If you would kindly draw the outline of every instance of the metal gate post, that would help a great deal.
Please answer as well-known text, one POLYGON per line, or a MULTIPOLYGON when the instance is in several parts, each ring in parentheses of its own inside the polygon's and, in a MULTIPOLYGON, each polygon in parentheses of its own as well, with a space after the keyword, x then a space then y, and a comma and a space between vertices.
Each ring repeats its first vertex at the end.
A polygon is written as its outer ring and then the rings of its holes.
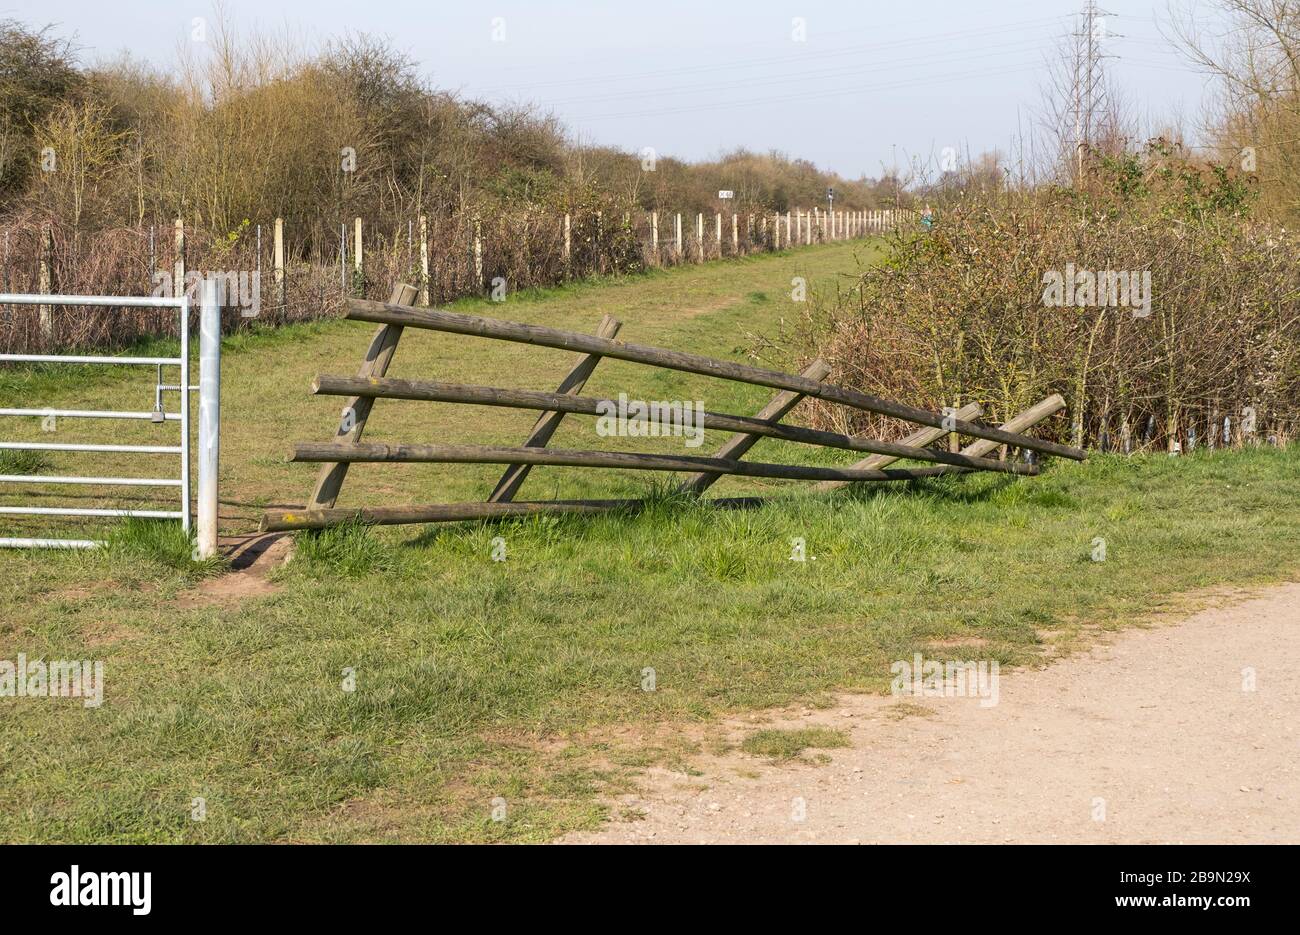
POLYGON ((197 557, 201 560, 211 558, 217 554, 218 532, 218 490, 220 403, 220 307, 217 301, 217 282, 211 278, 203 281, 200 304, 198 470, 197 509, 197 557))

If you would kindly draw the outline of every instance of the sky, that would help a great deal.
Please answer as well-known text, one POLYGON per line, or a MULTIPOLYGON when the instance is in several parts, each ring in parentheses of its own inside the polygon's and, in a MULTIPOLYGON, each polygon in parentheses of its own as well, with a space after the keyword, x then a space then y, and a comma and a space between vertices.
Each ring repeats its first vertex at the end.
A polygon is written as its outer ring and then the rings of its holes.
MULTIPOLYGON (((777 149, 853 178, 938 159, 945 148, 972 154, 993 149, 1008 153, 1039 117, 1045 62, 1054 56, 1058 37, 1072 29, 1083 0, 923 0, 912 2, 797 0, 643 0, 600 3, 580 0, 417 2, 413 0, 226 0, 225 15, 243 33, 273 32, 318 45, 343 32, 364 32, 387 38, 417 61, 433 85, 494 103, 531 103, 554 113, 579 141, 690 159, 707 159, 740 146, 759 151, 777 149)), ((167 67, 193 38, 196 17, 213 23, 215 7, 186 0, 0 0, 0 16, 55 26, 60 35, 74 35, 87 63, 128 50, 134 57, 167 67)), ((1106 0, 1105 51, 1112 81, 1151 126, 1178 117, 1193 131, 1208 82, 1185 62, 1161 34, 1169 34, 1167 0, 1106 0)), ((1169 0, 1180 8, 1193 0, 1169 0)))

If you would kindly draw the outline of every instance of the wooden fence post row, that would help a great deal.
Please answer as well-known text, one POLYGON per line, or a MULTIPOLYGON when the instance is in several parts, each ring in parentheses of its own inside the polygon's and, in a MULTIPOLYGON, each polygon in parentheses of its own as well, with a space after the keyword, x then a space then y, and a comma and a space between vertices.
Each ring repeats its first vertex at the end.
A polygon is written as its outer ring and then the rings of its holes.
MULTIPOLYGON (((833 216, 824 216, 816 207, 811 213, 796 209, 759 218, 759 241, 755 244, 754 215, 747 216, 746 233, 752 248, 780 250, 802 241, 806 246, 818 241, 885 233, 889 228, 885 212, 838 212, 833 216)), ((287 302, 285 282, 286 234, 284 219, 274 218, 273 264, 276 305, 283 308, 287 302)), ((428 304, 430 296, 429 260, 431 243, 426 214, 418 215, 420 283, 417 290, 418 302, 428 304)), ((363 218, 354 217, 350 243, 340 243, 340 258, 345 259, 350 248, 350 266, 358 276, 364 272, 365 254, 363 218)), ((475 216, 470 219, 472 276, 480 289, 484 287, 484 242, 481 218, 475 216)), ((561 217, 562 256, 568 275, 573 275, 572 214, 566 213, 561 217)), ((184 222, 178 218, 175 222, 176 259, 174 288, 184 288, 184 222)), ((661 260, 658 210, 647 214, 651 263, 659 264, 661 260)), ((687 255, 680 213, 675 215, 672 255, 678 262, 687 255)), ((704 232, 704 214, 697 213, 695 257, 697 262, 704 262, 709 255, 704 232)), ((715 211, 714 242, 717 257, 724 257, 724 214, 715 211)), ((730 255, 740 255, 739 216, 734 212, 731 216, 730 255)), ((43 252, 41 263, 43 290, 48 291, 48 262, 43 252)), ((625 214, 624 225, 631 220, 625 214)))
MULTIPOLYGON (((724 475, 820 481, 822 489, 855 482, 907 480, 984 470, 1023 476, 1038 473, 1036 464, 985 457, 1000 445, 1081 460, 1087 455, 1081 450, 1020 434, 1065 406, 1057 395, 996 428, 971 421, 982 413, 975 404, 937 414, 823 382, 831 368, 817 359, 798 375, 615 340, 622 324, 606 315, 594 335, 410 306, 417 289, 401 284, 386 303, 351 301, 347 318, 380 324, 356 377, 321 375, 312 384, 315 393, 343 397, 347 401, 333 442, 295 444, 291 460, 322 465, 306 509, 268 511, 261 522, 265 531, 319 528, 350 520, 382 524, 435 522, 550 513, 599 512, 639 509, 638 499, 513 502, 534 465, 682 472, 687 475, 676 490, 697 497, 724 475), (581 391, 603 357, 774 388, 779 391, 754 417, 683 410, 665 417, 671 428, 719 429, 735 433, 711 456, 641 453, 547 448, 565 415, 600 416, 609 412, 615 401, 582 396, 581 391), (385 376, 400 337, 407 326, 572 351, 580 355, 554 392, 391 378, 385 376), (364 443, 361 438, 376 399, 422 400, 534 410, 540 414, 522 446, 364 443), (391 463, 494 463, 507 467, 485 502, 391 507, 337 508, 336 503, 351 462, 391 463), (783 424, 782 420, 806 396, 920 424, 925 427, 897 443, 783 424), (867 453, 871 456, 847 468, 741 460, 764 437, 867 453), (930 446, 950 433, 970 436, 976 441, 957 452, 930 446), (918 467, 889 467, 900 458, 931 463, 918 467)), ((745 498, 711 502, 730 506, 751 505, 762 500, 745 498)), ((827 214, 825 233, 830 236, 832 217, 827 214)), ((702 215, 697 217, 697 234, 703 230, 702 215)), ((740 224, 733 214, 733 233, 740 224)))
MULTIPOLYGON (((746 230, 750 249, 787 249, 801 242, 809 246, 816 241, 856 236, 873 236, 893 229, 895 211, 838 212, 828 220, 816 207, 810 213, 798 208, 759 217, 757 241, 753 214, 746 217, 746 230)), ((349 291, 348 270, 358 281, 364 277, 365 259, 364 223, 362 217, 354 217, 349 238, 346 223, 338 228, 340 287, 345 294, 349 291)), ((286 225, 282 217, 273 220, 272 258, 273 306, 282 313, 288 305, 287 258, 288 254, 286 225)), ((427 215, 419 214, 418 219, 419 284, 412 300, 426 306, 431 300, 430 255, 431 241, 427 215)), ((52 228, 47 224, 41 227, 36 290, 43 295, 53 292, 54 241, 52 228)), ((470 218, 470 259, 476 291, 485 289, 485 244, 480 217, 470 218)), ((173 224, 175 258, 172 273, 172 288, 177 295, 184 290, 186 273, 186 234, 184 220, 176 217, 173 224)), ((567 213, 561 218, 562 254, 566 276, 573 276, 572 214, 567 213)), ((657 266, 662 262, 658 210, 647 213, 650 261, 657 266)), ((672 260, 680 263, 687 255, 681 213, 675 213, 671 252, 672 260)), ((705 262, 712 255, 704 234, 704 215, 697 212, 695 261, 705 262)), ((50 306, 38 306, 38 329, 43 341, 52 341, 55 319, 50 306)), ((717 259, 726 256, 723 213, 715 212, 713 238, 717 259)), ((739 214, 732 212, 730 255, 740 256, 739 214)), ((630 223, 630 216, 624 215, 625 229, 630 223)), ((596 212, 599 237, 600 214, 596 212)), ((259 266, 260 270, 260 229, 259 225, 259 266)))

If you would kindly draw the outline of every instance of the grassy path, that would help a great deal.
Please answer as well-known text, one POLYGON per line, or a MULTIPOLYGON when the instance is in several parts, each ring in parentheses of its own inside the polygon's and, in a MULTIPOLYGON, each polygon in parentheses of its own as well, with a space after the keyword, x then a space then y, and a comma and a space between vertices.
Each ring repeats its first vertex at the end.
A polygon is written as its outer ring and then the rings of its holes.
MULTIPOLYGON (((303 539, 270 596, 207 605, 186 596, 198 576, 184 543, 144 536, 94 554, 0 554, 0 690, 5 659, 101 659, 105 665, 105 704, 86 708, 76 699, 0 698, 0 840, 239 841, 262 840, 540 840, 599 825, 602 798, 628 788, 641 766, 679 763, 709 741, 706 726, 720 714, 888 686, 890 662, 917 653, 967 659, 971 639, 1002 665, 1033 665, 1084 640, 1090 627, 1125 626, 1201 587, 1283 580, 1300 569, 1300 468, 1292 451, 1256 451, 1054 465, 1040 478, 976 477, 823 497, 795 496, 762 511, 727 514, 669 503, 645 515, 339 533, 303 539), (810 560, 790 561, 792 538, 805 539, 810 560), (1107 541, 1107 561, 1090 560, 1097 537, 1107 541), (494 536, 505 540, 506 562, 492 561, 494 536), (191 817, 201 797, 206 820, 191 817)), ((795 309, 787 299, 792 275, 827 285, 854 267, 850 248, 834 246, 517 299, 486 314, 591 329, 604 312, 624 319, 626 338, 730 357, 795 309)), ((233 339, 224 365, 223 516, 247 527, 268 502, 300 502, 314 472, 281 461, 289 441, 328 437, 338 404, 306 396, 312 374, 354 369, 371 328, 332 322, 276 336, 233 339)), ((428 334, 404 339, 393 374, 543 388, 557 381, 569 359, 502 344, 428 334)), ((377 407, 374 438, 518 442, 532 422, 530 415, 490 409, 457 422, 452 408, 393 403, 377 407)), ((462 466, 444 471, 400 467, 350 478, 345 504, 483 497, 499 472, 462 466)), ((590 385, 592 393, 641 388, 647 398, 700 398, 717 410, 755 410, 769 394, 605 361, 590 385)), ((644 477, 537 470, 527 495, 640 492, 644 477)), ((120 385, 41 383, 17 388, 47 404, 106 404, 120 385)), ((590 420, 573 420, 555 444, 587 445, 590 420)), ((762 457, 795 457, 799 450, 763 441, 762 457)))

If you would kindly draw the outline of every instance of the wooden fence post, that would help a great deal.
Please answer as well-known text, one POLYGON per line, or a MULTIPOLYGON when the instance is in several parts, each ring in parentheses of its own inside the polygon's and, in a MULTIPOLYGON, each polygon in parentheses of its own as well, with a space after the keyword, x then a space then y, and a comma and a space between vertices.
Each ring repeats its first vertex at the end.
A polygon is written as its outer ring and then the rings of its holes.
MULTIPOLYGON (((1065 400, 1058 394, 1053 394, 999 426, 1000 430, 1009 432, 1022 433, 1059 411, 1065 408, 1065 400)), ((962 448, 960 454, 973 457, 983 457, 999 446, 998 442, 984 439, 979 439, 962 448)))
MULTIPOLYGON (((53 237, 50 223, 44 223, 41 228, 39 249, 38 292, 48 296, 52 291, 53 237)), ((40 305, 38 309, 38 325, 41 338, 47 344, 53 340, 54 327, 52 305, 40 305)))
POLYGON ((277 308, 283 311, 287 305, 287 301, 284 262, 284 237, 283 218, 277 217, 274 222, 273 233, 273 273, 275 293, 275 300, 277 308))
POLYGON ((788 247, 794 243, 794 241, 791 235, 791 213, 787 209, 785 221, 786 241, 788 247))
POLYGON ((353 254, 354 270, 359 274, 363 274, 364 270, 363 263, 363 234, 362 219, 357 216, 354 220, 353 254))
POLYGON ((656 266, 659 265, 659 250, 658 243, 659 239, 658 230, 658 214, 656 210, 651 213, 651 227, 652 249, 653 262, 656 266))
POLYGON ((680 213, 675 213, 675 246, 674 251, 676 256, 680 261, 683 246, 682 239, 682 219, 680 213))
POLYGON ((571 215, 566 212, 563 218, 563 258, 567 269, 571 263, 571 215))
POLYGON ((722 217, 720 212, 715 212, 715 240, 719 258, 723 257, 722 235, 722 217))
MULTIPOLYGON (((781 391, 776 394, 754 418, 774 423, 778 422, 806 397, 802 394, 790 391, 781 391)), ((739 433, 732 436, 717 452, 714 457, 737 461, 763 437, 746 433, 739 433)), ((702 493, 723 475, 713 473, 697 473, 690 476, 678 486, 677 492, 698 495, 702 493)), ((808 378, 821 381, 830 373, 830 367, 824 360, 816 359, 800 373, 808 378)))
POLYGON ((473 255, 476 289, 481 292, 484 287, 483 274, 483 260, 481 226, 481 220, 476 214, 473 219, 473 255))
POLYGON ((419 224, 421 275, 419 292, 417 301, 422 305, 430 305, 430 297, 429 254, 428 243, 427 216, 422 213, 419 217, 419 224))
MULTIPOLYGON (((532 465, 515 464, 508 467, 488 498, 488 502, 506 502, 511 501, 529 474, 532 465)), ((581 357, 560 384, 556 392, 567 395, 578 395, 601 359, 601 355, 587 354, 581 357)), ((564 418, 565 412, 542 411, 523 446, 531 448, 544 448, 564 418)), ((613 339, 619 331, 622 323, 606 314, 602 319, 596 331, 598 337, 613 339)))
MULTIPOLYGON (((373 337, 357 376, 364 378, 384 376, 391 361, 403 330, 402 325, 381 325, 373 337)), ((328 509, 335 505, 348 471, 349 462, 322 463, 307 509, 328 509)), ((336 441, 354 444, 360 440, 374 402, 372 397, 351 397, 346 400, 336 435, 336 441)), ((397 283, 390 296, 390 304, 408 305, 417 295, 417 290, 408 284, 397 283)))
POLYGON ((702 212, 697 212, 697 257, 699 263, 703 263, 705 258, 703 218, 702 212))
POLYGON ((173 272, 173 297, 179 297, 185 293, 185 277, 186 273, 185 262, 185 242, 184 223, 182 218, 178 217, 174 222, 174 232, 175 258, 173 272))
POLYGON ((733 211, 732 220, 732 239, 733 255, 739 255, 738 242, 738 227, 737 216, 733 211))

